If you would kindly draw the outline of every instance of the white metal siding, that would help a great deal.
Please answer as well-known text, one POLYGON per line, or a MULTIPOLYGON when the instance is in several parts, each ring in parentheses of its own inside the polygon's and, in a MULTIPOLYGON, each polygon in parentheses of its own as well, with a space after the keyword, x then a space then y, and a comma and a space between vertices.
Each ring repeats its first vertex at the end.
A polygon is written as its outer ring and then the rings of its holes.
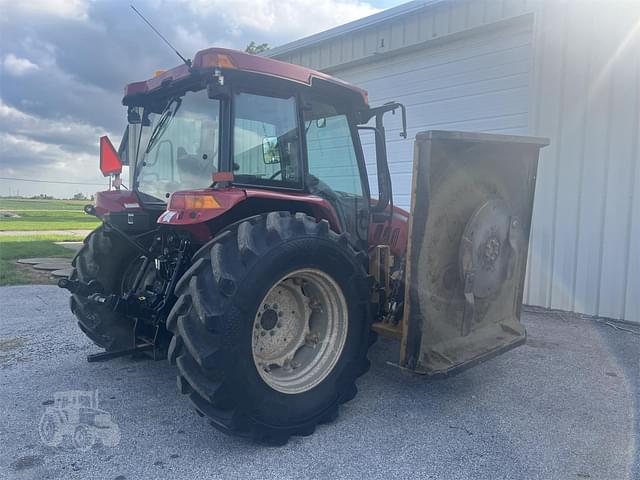
POLYGON ((525 302, 548 307, 640 322, 640 138, 640 3, 636 1, 602 2, 549 2, 544 3, 536 19, 535 50, 535 83, 532 94, 531 113, 532 134, 551 137, 551 145, 542 151, 536 195, 525 302))
MULTIPOLYGON (((409 209, 411 183, 413 139, 418 132, 431 129, 443 129, 518 134, 526 134, 528 126, 528 89, 531 58, 531 23, 524 24, 469 36, 402 55, 387 58, 384 62, 373 62, 336 72, 336 76, 365 88, 369 93, 370 104, 375 106, 393 100, 403 103, 407 108, 408 136, 406 140, 400 137, 400 115, 385 117, 389 163, 393 179, 395 204, 409 209)), ((371 186, 377 185, 373 136, 363 136, 371 186)))
POLYGON ((505 20, 511 19, 533 11, 538 0, 422 0, 412 2, 352 23, 276 48, 266 54, 288 62, 302 65, 319 70, 331 72, 352 64, 378 60, 385 55, 392 55, 401 50, 422 45, 426 42, 446 41, 447 37, 505 20))

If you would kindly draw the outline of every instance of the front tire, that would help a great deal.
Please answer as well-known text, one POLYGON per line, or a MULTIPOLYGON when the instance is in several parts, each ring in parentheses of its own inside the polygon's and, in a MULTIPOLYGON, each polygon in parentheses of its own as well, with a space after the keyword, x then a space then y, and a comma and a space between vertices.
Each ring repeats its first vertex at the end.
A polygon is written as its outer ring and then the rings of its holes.
POLYGON ((169 349, 169 360, 178 366, 178 385, 181 392, 187 394, 199 413, 208 417, 217 429, 270 443, 284 443, 292 435, 309 435, 319 423, 331 421, 338 415, 338 405, 354 397, 357 391, 354 380, 366 371, 369 328, 369 281, 364 266, 365 256, 352 248, 345 234, 339 235, 329 229, 329 225, 302 214, 291 215, 287 212, 273 212, 248 219, 227 229, 197 252, 192 265, 177 285, 178 300, 168 318, 167 328, 175 334, 169 349))

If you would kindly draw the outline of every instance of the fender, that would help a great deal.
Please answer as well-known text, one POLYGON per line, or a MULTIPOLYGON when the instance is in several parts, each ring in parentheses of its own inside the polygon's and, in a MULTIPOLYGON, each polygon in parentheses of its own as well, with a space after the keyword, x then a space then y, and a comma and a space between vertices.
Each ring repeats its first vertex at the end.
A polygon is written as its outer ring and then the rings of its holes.
MULTIPOLYGON (((257 199, 300 203, 308 205, 315 218, 327 220, 334 231, 340 233, 342 229, 334 208, 328 201, 318 196, 294 192, 279 192, 259 189, 229 187, 222 189, 201 189, 176 192, 170 200, 166 211, 158 217, 157 223, 161 225, 182 226, 191 231, 199 240, 206 241, 212 236, 205 224, 221 217, 246 200, 257 199), (175 208, 172 204, 175 195, 212 196, 219 205, 219 208, 203 208, 199 209, 175 208)), ((404 256, 406 252, 409 223, 409 213, 402 209, 394 206, 391 222, 371 223, 369 231, 369 245, 389 245, 394 255, 404 256)), ((131 191, 113 190, 96 192, 96 215, 102 219, 107 214, 124 212, 131 213, 139 213, 144 211, 137 194, 131 191)))
POLYGON ((332 229, 338 233, 342 230, 334 207, 326 200, 318 196, 305 193, 289 192, 280 192, 250 188, 240 188, 231 186, 219 189, 203 189, 179 191, 172 194, 166 211, 159 216, 157 221, 158 225, 180 226, 193 232, 199 240, 206 240, 205 224, 220 220, 223 215, 231 213, 233 209, 250 200, 257 199, 264 201, 286 202, 290 203, 305 204, 318 220, 324 219, 328 221, 332 229), (204 198, 214 198, 212 203, 210 199, 206 208, 193 208, 188 204, 205 205, 204 198), (191 202, 185 202, 186 197, 191 202), (204 200, 199 203, 198 198, 204 200))
MULTIPOLYGON (((370 248, 380 245, 388 245, 393 255, 401 257, 405 257, 409 235, 409 222, 410 214, 402 208, 394 206, 391 221, 373 222, 370 224, 368 241, 370 248)), ((388 214, 388 210, 384 214, 388 214)))
POLYGON ((107 213, 128 212, 141 212, 143 209, 136 193, 132 191, 124 190, 97 191, 95 198, 95 207, 96 215, 102 219, 107 213))

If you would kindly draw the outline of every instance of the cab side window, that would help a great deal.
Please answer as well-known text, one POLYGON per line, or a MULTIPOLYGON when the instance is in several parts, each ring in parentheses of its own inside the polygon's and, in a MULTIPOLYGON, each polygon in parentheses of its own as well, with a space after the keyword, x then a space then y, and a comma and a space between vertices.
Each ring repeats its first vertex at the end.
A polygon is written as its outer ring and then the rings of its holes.
POLYGON ((345 114, 338 114, 328 109, 320 117, 316 112, 312 117, 305 120, 308 165, 309 173, 336 192, 363 197, 362 183, 348 119, 345 114))
POLYGON ((235 97, 234 109, 235 113, 233 139, 233 169, 236 179, 241 183, 262 185, 295 187, 301 185, 301 161, 296 102, 294 97, 284 98, 269 97, 247 93, 238 93, 235 97))

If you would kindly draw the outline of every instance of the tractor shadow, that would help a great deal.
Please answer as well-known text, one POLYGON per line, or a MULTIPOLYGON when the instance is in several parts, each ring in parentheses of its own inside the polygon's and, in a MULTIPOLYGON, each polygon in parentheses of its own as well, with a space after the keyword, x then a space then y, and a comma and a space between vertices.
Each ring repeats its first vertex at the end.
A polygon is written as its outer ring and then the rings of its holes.
MULTIPOLYGON (((453 418, 469 412, 469 402, 480 402, 492 388, 497 388, 501 378, 509 375, 510 362, 500 357, 451 377, 434 379, 404 371, 396 366, 400 355, 398 342, 380 338, 369 350, 371 369, 357 380, 358 396, 341 407, 339 418, 330 424, 319 425, 314 435, 305 438, 293 437, 288 445, 312 442, 314 437, 327 438, 350 436, 358 431, 359 425, 365 423, 374 429, 387 432, 398 431, 397 424, 413 424, 415 428, 442 422, 442 418, 453 418)), ((206 420, 196 414, 187 397, 179 393, 176 386, 177 369, 165 360, 154 360, 142 355, 137 357, 120 358, 100 363, 84 363, 78 366, 87 388, 96 388, 100 393, 100 408, 108 411, 119 426, 122 434, 121 446, 135 441, 141 432, 153 432, 159 444, 172 445, 178 439, 183 448, 199 448, 214 451, 234 449, 245 452, 273 448, 254 444, 246 439, 227 436, 211 427, 206 420)))

